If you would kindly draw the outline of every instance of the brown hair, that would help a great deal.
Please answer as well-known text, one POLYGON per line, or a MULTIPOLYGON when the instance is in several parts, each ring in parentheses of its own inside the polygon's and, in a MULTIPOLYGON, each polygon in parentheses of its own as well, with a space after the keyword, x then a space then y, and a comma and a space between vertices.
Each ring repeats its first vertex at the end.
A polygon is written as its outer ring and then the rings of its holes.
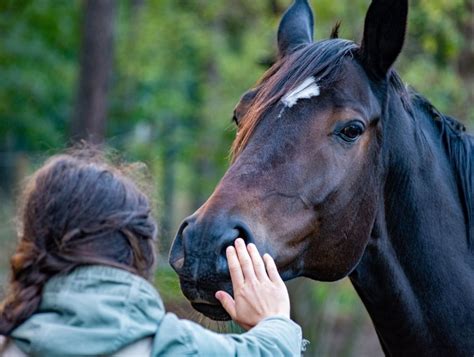
POLYGON ((81 265, 100 264, 122 268, 148 279, 152 274, 155 261, 154 241, 156 236, 157 226, 150 214, 151 208, 148 198, 138 189, 136 185, 119 170, 108 164, 101 158, 84 151, 71 155, 59 155, 53 157, 32 176, 25 190, 20 216, 19 245, 11 260, 12 275, 6 297, 0 308, 0 334, 8 335, 19 325, 31 316, 39 306, 44 285, 52 277, 57 274, 66 274, 81 265))

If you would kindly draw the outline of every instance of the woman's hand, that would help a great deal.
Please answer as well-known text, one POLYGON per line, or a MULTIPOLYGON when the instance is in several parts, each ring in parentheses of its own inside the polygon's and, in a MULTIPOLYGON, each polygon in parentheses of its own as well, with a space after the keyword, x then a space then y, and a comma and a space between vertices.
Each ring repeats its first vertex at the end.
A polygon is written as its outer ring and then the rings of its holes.
POLYGON ((226 250, 226 254, 233 287, 234 298, 225 291, 220 291, 216 292, 215 296, 221 303, 232 319, 242 327, 248 330, 267 317, 278 315, 288 317, 290 316, 290 304, 288 292, 285 285, 278 272, 273 259, 267 254, 263 255, 263 260, 254 244, 250 244, 246 246, 244 240, 240 238, 235 241, 235 247, 229 246, 226 250))

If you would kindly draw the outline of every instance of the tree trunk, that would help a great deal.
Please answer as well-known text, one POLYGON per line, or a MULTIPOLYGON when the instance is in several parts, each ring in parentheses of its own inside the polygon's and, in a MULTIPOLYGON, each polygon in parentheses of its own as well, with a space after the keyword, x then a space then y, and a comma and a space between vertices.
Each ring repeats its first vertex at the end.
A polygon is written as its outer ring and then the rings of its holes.
POLYGON ((75 111, 72 123, 71 132, 73 141, 86 140, 96 144, 103 142, 106 128, 107 106, 108 82, 112 64, 113 54, 113 34, 116 5, 115 0, 86 0, 83 23, 83 34, 81 54, 79 84, 75 111))
MULTIPOLYGON (((464 17, 464 21, 460 21, 458 24, 460 32, 463 36, 465 43, 459 55, 458 62, 458 70, 459 76, 463 82, 464 85, 467 90, 467 103, 473 103, 474 99, 474 2, 470 0, 465 0, 465 6, 466 16, 464 17)), ((461 113, 464 119, 468 117, 470 108, 469 104, 465 109, 465 113, 461 113)))

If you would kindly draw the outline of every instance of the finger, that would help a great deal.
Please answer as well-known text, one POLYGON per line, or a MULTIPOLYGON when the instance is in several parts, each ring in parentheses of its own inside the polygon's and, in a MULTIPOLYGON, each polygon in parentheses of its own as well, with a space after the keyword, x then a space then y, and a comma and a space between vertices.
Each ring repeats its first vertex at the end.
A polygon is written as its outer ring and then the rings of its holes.
POLYGON ((236 311, 235 302, 231 295, 224 291, 217 291, 215 295, 216 299, 221 303, 223 307, 233 320, 235 320, 236 315, 236 311))
POLYGON ((273 259, 269 254, 264 254, 263 259, 265 263, 266 270, 270 279, 274 282, 282 282, 282 280, 275 263, 273 259))
POLYGON ((262 258, 255 244, 252 243, 247 245, 247 249, 251 258, 255 273, 257 279, 263 281, 268 278, 262 258))
POLYGON ((244 278, 243 274, 238 257, 237 256, 235 248, 229 245, 226 250, 226 254, 229 270, 234 291, 238 288, 244 284, 244 278))
POLYGON ((253 265, 245 244, 244 239, 238 238, 235 242, 236 251, 244 277, 244 281, 247 282, 255 281, 256 277, 253 265))

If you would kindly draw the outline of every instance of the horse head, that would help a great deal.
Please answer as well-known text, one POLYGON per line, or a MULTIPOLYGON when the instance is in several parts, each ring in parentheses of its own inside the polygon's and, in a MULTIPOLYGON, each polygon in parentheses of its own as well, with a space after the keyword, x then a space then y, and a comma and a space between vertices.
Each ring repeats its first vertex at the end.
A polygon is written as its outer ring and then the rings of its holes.
POLYGON ((324 281, 333 281, 349 275, 361 259, 373 229, 382 190, 384 159, 382 152, 384 142, 383 119, 386 114, 386 92, 390 69, 402 48, 406 28, 407 1, 391 0, 373 0, 367 13, 362 45, 338 38, 335 30, 330 39, 313 42, 313 14, 306 0, 296 0, 283 16, 278 29, 279 58, 253 89, 244 94, 234 111, 237 133, 233 146, 233 158, 230 166, 211 196, 194 214, 184 220, 173 243, 170 255, 170 263, 179 275, 183 292, 197 310, 214 319, 229 319, 213 294, 220 289, 232 292, 224 250, 238 237, 256 244, 261 252, 267 252, 274 257, 282 277, 286 280, 301 276, 324 281))

